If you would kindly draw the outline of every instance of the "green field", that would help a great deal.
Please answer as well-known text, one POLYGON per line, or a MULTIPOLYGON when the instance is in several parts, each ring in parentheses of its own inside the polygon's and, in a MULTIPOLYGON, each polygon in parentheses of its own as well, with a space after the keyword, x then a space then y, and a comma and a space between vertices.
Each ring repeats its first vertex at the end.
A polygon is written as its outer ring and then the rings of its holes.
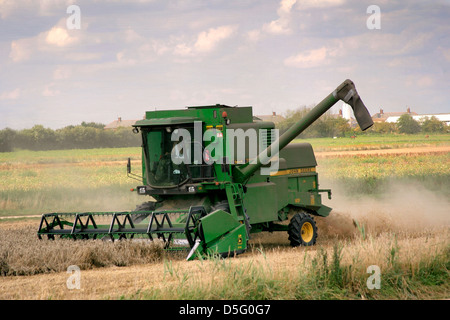
MULTIPOLYGON (((126 161, 129 156, 133 161, 133 172, 139 174, 141 153, 140 148, 107 148, 101 149, 46 151, 19 151, 0 154, 0 216, 36 215, 48 212, 101 211, 130 210, 145 200, 128 190, 141 183, 126 176, 126 161)), ((375 193, 383 189, 385 185, 393 180, 405 181, 412 180, 422 183, 426 188, 449 195, 450 177, 450 153, 406 155, 366 156, 362 155, 350 157, 318 158, 318 171, 321 182, 341 182, 344 188, 352 193, 367 194, 375 193)), ((359 150, 433 146, 450 144, 450 135, 437 135, 426 138, 422 135, 405 136, 393 135, 391 136, 359 136, 355 139, 347 138, 332 139, 326 138, 308 140, 313 146, 316 152, 335 150, 359 150)))
POLYGON ((0 152, 0 167, 3 166, 27 164, 47 164, 70 163, 90 162, 115 161, 126 160, 129 156, 132 159, 140 159, 141 153, 140 148, 134 147, 129 148, 110 148, 88 149, 59 150, 39 151, 20 150, 13 152, 0 152))
POLYGON ((363 150, 386 149, 421 147, 433 146, 450 145, 450 139, 449 134, 444 134, 426 135, 422 134, 414 135, 393 135, 357 135, 354 139, 346 137, 336 138, 321 138, 301 139, 297 139, 292 142, 307 142, 311 143, 315 151, 340 151, 363 150))
POLYGON ((333 197, 325 203, 334 209, 328 218, 315 217, 319 227, 319 240, 315 247, 290 248, 286 235, 279 233, 255 235, 247 252, 234 259, 210 259, 188 262, 182 257, 170 255, 159 248, 139 242, 71 241, 67 240, 47 241, 37 240, 38 217, 30 220, 7 218, 13 216, 37 215, 48 212, 112 211, 132 210, 146 199, 128 190, 141 183, 126 176, 126 159, 133 158, 133 172, 138 174, 140 169, 140 148, 74 150, 41 152, 21 151, 0 154, 0 218, 0 238, 0 275, 4 289, 0 293, 0 299, 246 299, 449 299, 449 284, 448 278, 449 260, 450 153, 444 151, 401 153, 397 154, 320 156, 321 152, 334 151, 409 148, 413 151, 423 147, 450 145, 450 136, 393 136, 359 136, 355 139, 310 139, 317 156, 320 187, 333 189, 333 197), (66 289, 67 266, 76 264, 83 270, 83 289, 75 292, 66 289), (369 264, 381 267, 381 290, 370 290, 366 284, 369 264))
MULTIPOLYGON (((386 149, 450 145, 450 134, 439 134, 428 136, 421 134, 419 135, 364 135, 358 136, 354 139, 348 138, 321 138, 299 139, 294 140, 293 142, 306 142, 311 143, 315 151, 335 151, 386 149)), ((88 149, 59 150, 39 151, 33 151, 23 150, 12 152, 6 152, 0 153, 0 166, 15 164, 41 164, 86 162, 99 161, 112 161, 121 160, 125 161, 129 157, 135 160, 139 160, 141 156, 140 148, 135 147, 129 148, 110 148, 88 149)))
POLYGON ((137 185, 138 181, 128 178, 126 172, 126 161, 128 157, 139 163, 134 169, 139 173, 140 162, 140 148, 108 148, 104 149, 71 150, 57 151, 21 151, 6 153, 0 153, 0 216, 36 215, 48 212, 75 211, 103 211, 126 210, 134 209, 139 200, 135 194, 128 191, 137 185))

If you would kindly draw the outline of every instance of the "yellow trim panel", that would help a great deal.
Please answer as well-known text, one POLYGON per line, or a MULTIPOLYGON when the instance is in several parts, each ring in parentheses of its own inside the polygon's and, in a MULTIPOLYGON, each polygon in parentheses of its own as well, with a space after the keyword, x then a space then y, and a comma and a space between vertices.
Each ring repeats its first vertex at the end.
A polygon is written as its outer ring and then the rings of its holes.
POLYGON ((273 172, 269 175, 272 176, 276 176, 285 175, 296 174, 307 173, 316 172, 316 168, 314 167, 309 167, 307 168, 300 168, 294 169, 282 170, 275 172, 273 172))

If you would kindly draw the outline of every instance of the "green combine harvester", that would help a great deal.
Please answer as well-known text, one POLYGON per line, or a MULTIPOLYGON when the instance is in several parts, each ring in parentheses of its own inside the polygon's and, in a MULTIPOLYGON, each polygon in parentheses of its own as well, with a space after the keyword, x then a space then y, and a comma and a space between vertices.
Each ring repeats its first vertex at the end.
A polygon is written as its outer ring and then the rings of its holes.
POLYGON ((99 239, 108 240, 141 238, 161 241, 168 250, 186 250, 188 260, 208 255, 232 256, 246 251, 252 234, 264 231, 287 231, 291 246, 310 246, 315 244, 317 237, 317 228, 313 216, 327 217, 332 209, 322 204, 321 193, 327 193, 331 200, 331 190, 319 188, 316 159, 311 145, 307 143, 289 143, 341 99, 351 106, 360 127, 363 131, 373 125, 370 115, 359 96, 352 81, 346 80, 316 106, 303 118, 279 137, 272 122, 266 122, 253 118, 252 107, 232 107, 221 105, 190 107, 180 110, 148 111, 144 120, 136 121, 133 131, 142 135, 142 169, 139 175, 132 172, 129 158, 127 166, 128 175, 139 180, 142 184, 131 190, 149 198, 133 211, 119 212, 48 213, 42 215, 37 237, 84 239, 99 239))

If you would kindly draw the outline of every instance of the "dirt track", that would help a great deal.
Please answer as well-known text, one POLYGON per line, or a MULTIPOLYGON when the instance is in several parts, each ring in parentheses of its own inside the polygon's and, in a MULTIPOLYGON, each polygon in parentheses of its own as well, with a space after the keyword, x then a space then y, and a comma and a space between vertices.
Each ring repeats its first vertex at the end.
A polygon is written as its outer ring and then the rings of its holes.
POLYGON ((450 146, 447 145, 445 146, 420 147, 406 148, 388 149, 366 150, 344 151, 333 151, 317 152, 315 153, 317 158, 342 157, 348 156, 363 155, 370 155, 374 156, 389 155, 415 154, 428 153, 445 153, 450 152, 450 146))
MULTIPOLYGON (((389 155, 416 154, 429 153, 437 154, 435 153, 446 153, 450 152, 450 145, 443 146, 418 147, 404 148, 383 149, 363 150, 341 151, 315 151, 316 158, 347 157, 349 156, 366 155, 376 156, 389 155)), ((13 168, 40 168, 59 167, 82 166, 109 166, 126 165, 126 160, 117 160, 115 161, 94 161, 72 162, 50 163, 44 163, 26 164, 22 163, 16 164, 10 164, 0 165, 0 170, 7 170, 13 168)), ((142 160, 132 160, 131 162, 133 166, 139 166, 141 161, 142 160)))

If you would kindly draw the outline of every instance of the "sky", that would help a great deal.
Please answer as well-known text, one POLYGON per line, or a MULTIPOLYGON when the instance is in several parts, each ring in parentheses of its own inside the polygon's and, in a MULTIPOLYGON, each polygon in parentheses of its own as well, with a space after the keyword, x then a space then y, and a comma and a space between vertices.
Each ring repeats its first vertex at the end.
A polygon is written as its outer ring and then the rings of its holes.
MULTIPOLYGON (((422 1, 350 0, 114 0, 0 0, 0 128, 24 129, 39 124, 52 129, 79 124, 83 121, 107 124, 119 118, 130 120, 141 119, 148 110, 178 109, 196 105, 225 104, 231 106, 253 106, 255 115, 284 114, 289 110, 318 103, 346 79, 352 79, 370 113, 406 111, 408 107, 417 114, 450 113, 450 0, 422 1)), ((337 113, 340 106, 339 102, 332 110, 337 113)))

